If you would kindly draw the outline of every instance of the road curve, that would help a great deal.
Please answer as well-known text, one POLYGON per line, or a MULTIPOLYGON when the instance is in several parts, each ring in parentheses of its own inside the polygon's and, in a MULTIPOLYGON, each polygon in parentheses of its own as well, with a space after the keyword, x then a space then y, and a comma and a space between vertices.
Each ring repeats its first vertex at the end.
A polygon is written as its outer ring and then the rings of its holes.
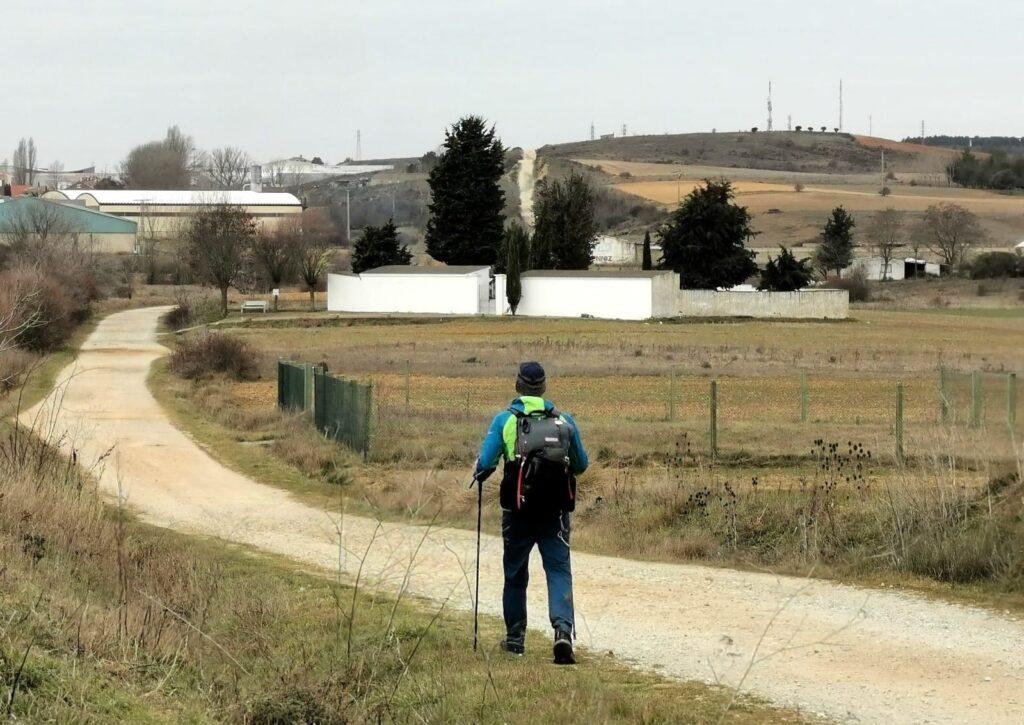
MULTIPOLYGON (((843 722, 1024 723, 1024 625, 1010 617, 901 594, 866 590, 820 581, 684 565, 657 564, 578 553, 574 556, 579 639, 592 652, 612 652, 622 660, 673 677, 734 685, 743 678, 743 690, 843 722)), ((350 515, 344 517, 301 503, 284 490, 252 481, 222 466, 173 425, 145 386, 149 368, 166 350, 157 343, 158 308, 121 312, 104 319, 84 344, 77 362, 61 373, 55 394, 24 417, 77 450, 80 462, 98 461, 109 451, 99 475, 101 490, 112 498, 120 493, 144 521, 182 531, 211 536, 290 557, 303 564, 354 574, 365 555, 363 574, 391 592, 403 587, 411 594, 471 609, 469 580, 475 545, 474 532, 399 524, 383 524, 350 515)), ((500 614, 501 540, 487 535, 482 548, 481 611, 500 614)), ((543 578, 535 576, 530 605, 532 626, 547 631, 543 578)), ((548 645, 546 637, 534 634, 530 646, 548 645)))

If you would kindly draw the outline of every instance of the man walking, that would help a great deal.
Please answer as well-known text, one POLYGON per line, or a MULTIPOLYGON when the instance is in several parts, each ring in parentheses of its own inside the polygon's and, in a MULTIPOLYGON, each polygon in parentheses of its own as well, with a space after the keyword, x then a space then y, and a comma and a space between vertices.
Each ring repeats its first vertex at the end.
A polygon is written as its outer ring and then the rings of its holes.
POLYGON ((504 581, 503 602, 506 637, 501 646, 507 653, 524 654, 527 619, 527 593, 529 556, 534 546, 539 548, 547 580, 550 623, 554 630, 554 659, 557 664, 575 664, 572 642, 574 618, 570 553, 570 513, 575 509, 576 477, 587 469, 589 462, 576 424, 572 417, 555 409, 554 405, 543 397, 546 389, 545 371, 537 361, 520 364, 515 388, 519 395, 506 410, 495 417, 483 442, 476 465, 475 479, 481 483, 495 471, 500 461, 505 459, 501 488, 504 581))

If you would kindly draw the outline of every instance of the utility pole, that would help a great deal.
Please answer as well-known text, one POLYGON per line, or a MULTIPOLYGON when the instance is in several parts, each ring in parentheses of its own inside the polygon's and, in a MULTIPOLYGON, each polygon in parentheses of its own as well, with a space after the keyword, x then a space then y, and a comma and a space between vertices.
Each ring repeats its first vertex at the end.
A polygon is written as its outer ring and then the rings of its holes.
POLYGON ((622 137, 626 137, 627 135, 627 128, 626 124, 622 124, 622 137))
POLYGON ((595 140, 596 136, 595 135, 595 123, 592 121, 590 124, 590 139, 591 141, 595 140))
POLYGON ((925 140, 925 123, 923 119, 921 122, 921 141, 922 145, 924 144, 925 140))
POLYGON ((346 243, 351 247, 351 234, 350 211, 350 188, 348 184, 346 184, 346 243))
POLYGON ((768 86, 767 111, 768 114, 767 119, 767 131, 770 132, 773 130, 773 119, 772 96, 772 83, 770 80, 768 86))
POLYGON ((873 118, 870 114, 869 117, 869 137, 873 137, 873 118))
POLYGON ((787 116, 787 131, 792 131, 792 118, 791 114, 787 116))
POLYGON ((840 78, 839 85, 839 110, 838 127, 841 132, 843 129, 843 82, 840 78))
POLYGON ((886 171, 885 160, 885 150, 884 147, 881 151, 881 173, 884 181, 886 171))
POLYGON ((357 129, 356 138, 356 151, 355 160, 360 161, 362 157, 361 142, 361 131, 357 129))

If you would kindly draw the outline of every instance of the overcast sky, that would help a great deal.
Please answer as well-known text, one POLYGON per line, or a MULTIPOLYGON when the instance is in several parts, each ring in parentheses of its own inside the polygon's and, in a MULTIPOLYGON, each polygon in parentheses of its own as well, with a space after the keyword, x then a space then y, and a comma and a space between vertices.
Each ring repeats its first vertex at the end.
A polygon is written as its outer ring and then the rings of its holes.
POLYGON ((136 0, 6 0, 0 7, 4 72, 0 90, 0 160, 11 156, 19 136, 35 136, 41 165, 59 159, 68 167, 116 165, 134 144, 161 137, 168 125, 177 124, 204 148, 236 144, 261 161, 298 154, 334 162, 355 154, 356 129, 361 129, 363 158, 420 154, 440 144, 445 126, 463 114, 478 113, 493 121, 507 146, 533 146, 588 137, 591 120, 600 132, 619 131, 624 122, 632 134, 765 127, 767 83, 774 81, 775 128, 785 128, 788 113, 796 124, 833 127, 838 121, 838 81, 845 81, 844 130, 867 134, 870 113, 875 135, 897 138, 918 133, 923 118, 927 133, 1024 135, 1022 87, 1024 4, 1010 0, 983 2, 871 0, 746 1, 626 0, 584 2, 580 0, 136 0))

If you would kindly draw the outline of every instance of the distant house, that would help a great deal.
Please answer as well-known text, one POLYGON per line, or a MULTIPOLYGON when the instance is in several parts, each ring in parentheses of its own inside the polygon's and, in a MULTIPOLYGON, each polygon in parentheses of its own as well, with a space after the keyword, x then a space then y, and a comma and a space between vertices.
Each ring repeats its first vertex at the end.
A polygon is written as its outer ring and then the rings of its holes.
POLYGON ((89 244, 93 251, 107 253, 131 253, 136 250, 137 238, 137 226, 135 221, 107 214, 82 206, 34 197, 0 198, 0 243, 9 243, 13 241, 52 238, 66 239, 82 244, 89 244))
POLYGON ((273 228, 286 220, 300 218, 303 210, 302 202, 291 193, 264 193, 249 191, 137 190, 76 190, 68 189, 44 193, 44 198, 76 202, 90 209, 137 222, 140 235, 158 237, 174 236, 181 233, 181 226, 197 210, 214 205, 223 204, 242 207, 255 218, 258 225, 264 228, 273 228))
MULTIPOLYGON (((601 266, 634 266, 638 267, 642 265, 643 245, 642 241, 634 241, 624 238, 605 235, 601 235, 597 237, 593 252, 594 265, 601 266)), ((662 251, 660 245, 652 244, 652 260, 656 265, 660 259, 662 251)))
POLYGON ((881 256, 869 256, 855 259, 850 266, 841 271, 841 277, 846 278, 856 270, 864 273, 867 278, 872 281, 892 280, 896 281, 908 278, 931 276, 937 277, 941 275, 941 265, 921 259, 908 258, 904 259, 897 258, 891 259, 887 265, 881 256))
POLYGON ((1024 241, 1020 241, 1022 242, 1017 243, 1014 248, 1017 254, 1019 254, 1024 255, 1024 241))

